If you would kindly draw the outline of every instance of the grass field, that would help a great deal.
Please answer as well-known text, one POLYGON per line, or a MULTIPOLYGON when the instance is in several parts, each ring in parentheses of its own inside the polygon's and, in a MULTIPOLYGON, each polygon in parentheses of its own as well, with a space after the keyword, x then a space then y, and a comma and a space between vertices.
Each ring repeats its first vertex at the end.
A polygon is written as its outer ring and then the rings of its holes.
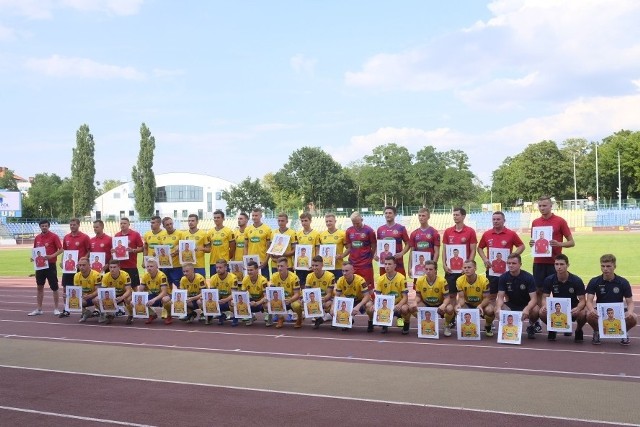
MULTIPOLYGON (((640 269, 638 265, 638 257, 636 251, 640 244, 640 233, 625 232, 597 233, 575 234, 576 247, 564 250, 564 253, 570 258, 570 271, 582 277, 585 282, 590 278, 600 274, 599 263, 599 256, 605 253, 614 253, 618 260, 616 273, 627 278, 633 284, 640 284, 640 269)), ((5 248, 0 250, 0 276, 28 276, 33 273, 33 267, 29 260, 31 250, 27 248, 11 249, 5 248)), ((531 256, 528 250, 523 255, 523 267, 530 272, 531 266, 531 256)), ((521 236, 525 242, 525 236, 521 236)))

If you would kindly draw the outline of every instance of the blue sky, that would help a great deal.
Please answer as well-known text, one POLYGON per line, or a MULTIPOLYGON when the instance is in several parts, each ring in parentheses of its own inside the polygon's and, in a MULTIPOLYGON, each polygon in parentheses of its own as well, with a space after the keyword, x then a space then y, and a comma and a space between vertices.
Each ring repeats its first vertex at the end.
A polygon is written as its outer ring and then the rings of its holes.
POLYGON ((234 182, 279 170, 291 152, 303 146, 320 146, 345 165, 366 155, 377 145, 392 142, 408 147, 413 154, 427 144, 440 150, 459 149, 468 153, 473 171, 488 185, 491 173, 507 157, 540 140, 580 137, 596 141, 622 128, 640 130, 640 4, 635 0, 516 0, 443 2, 439 1, 264 1, 72 0, 0 0, 0 116, 1 166, 8 166, 24 177, 47 171, 68 177, 77 128, 87 122, 96 140, 96 179, 128 179, 138 152, 140 123, 146 122, 156 139, 155 173, 184 171, 211 174, 234 182))

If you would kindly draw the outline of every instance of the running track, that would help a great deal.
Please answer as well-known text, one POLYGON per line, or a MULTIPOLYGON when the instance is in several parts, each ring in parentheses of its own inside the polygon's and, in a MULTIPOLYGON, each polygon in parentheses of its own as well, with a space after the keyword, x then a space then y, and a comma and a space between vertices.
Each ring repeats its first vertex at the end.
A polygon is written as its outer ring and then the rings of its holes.
POLYGON ((250 328, 182 323, 145 325, 139 320, 127 327, 120 317, 111 325, 99 325, 95 318, 79 325, 77 315, 60 320, 52 315, 51 291, 45 290, 45 315, 33 318, 25 315, 35 307, 34 279, 0 279, 0 415, 3 425, 50 425, 58 421, 68 425, 201 425, 259 423, 263 425, 327 425, 347 423, 351 425, 440 425, 451 423, 473 426, 519 425, 523 426, 556 425, 640 424, 640 341, 634 328, 631 347, 622 347, 615 341, 604 341, 601 347, 591 346, 588 333, 582 345, 560 335, 555 343, 546 342, 546 334, 539 334, 535 341, 524 339, 521 346, 496 345, 495 337, 472 343, 446 338, 436 341, 418 339, 414 328, 409 336, 402 336, 396 327, 386 335, 365 333, 365 317, 357 317, 355 329, 344 333, 324 325, 313 331, 308 323, 299 331, 287 323, 283 329, 266 328, 260 320, 250 328))

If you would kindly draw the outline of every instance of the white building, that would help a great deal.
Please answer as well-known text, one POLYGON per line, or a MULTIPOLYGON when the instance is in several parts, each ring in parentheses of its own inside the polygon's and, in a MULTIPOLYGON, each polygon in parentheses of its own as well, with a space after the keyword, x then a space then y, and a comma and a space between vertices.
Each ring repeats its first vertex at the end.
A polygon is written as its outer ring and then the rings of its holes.
MULTIPOLYGON (((189 214, 198 214, 201 219, 212 218, 215 210, 220 209, 225 211, 227 204, 222 198, 222 191, 230 188, 234 183, 212 176, 190 173, 168 173, 155 175, 157 189, 156 193, 155 214, 163 217, 168 216, 178 220, 186 220, 189 214)), ((114 220, 126 216, 132 220, 144 219, 139 217, 135 210, 134 195, 134 183, 130 181, 107 192, 96 199, 92 213, 92 218, 100 218, 104 220, 114 220)))

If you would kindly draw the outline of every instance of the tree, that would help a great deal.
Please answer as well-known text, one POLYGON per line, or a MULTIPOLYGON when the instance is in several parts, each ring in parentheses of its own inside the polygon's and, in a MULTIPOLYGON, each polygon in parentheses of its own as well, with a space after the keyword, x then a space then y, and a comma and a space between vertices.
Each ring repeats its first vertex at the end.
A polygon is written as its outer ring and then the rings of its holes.
POLYGON ((408 201, 412 198, 409 186, 410 182, 410 177, 407 172, 411 169, 413 158, 406 147, 398 145, 394 143, 383 145, 374 148, 371 155, 364 156, 364 164, 361 173, 363 184, 370 196, 368 201, 377 205, 389 205, 398 206, 403 200, 408 201))
POLYGON ((283 189, 278 186, 275 180, 275 175, 272 173, 267 173, 263 178, 263 182, 264 186, 272 196, 277 211, 284 211, 299 210, 304 208, 303 202, 300 196, 283 189))
POLYGON ((3 189, 11 191, 18 191, 17 181, 14 176, 14 171, 10 169, 4 169, 3 173, 0 177, 0 189, 3 189))
MULTIPOLYGON (((123 181, 111 179, 108 179, 103 181, 101 186, 98 190, 98 195, 101 195, 125 183, 123 181)), ((97 185, 100 186, 100 184, 98 181, 97 185)))
POLYGON ((231 186, 229 190, 223 190, 222 197, 227 203, 227 213, 230 214, 241 211, 248 212, 252 209, 258 207, 269 209, 274 209, 275 205, 272 196, 262 183, 257 179, 252 181, 250 177, 246 177, 241 183, 236 186, 231 186))
POLYGON ((155 146, 155 139, 151 134, 145 123, 142 123, 140 130, 141 139, 140 140, 140 148, 137 163, 132 170, 132 178, 134 185, 135 209, 139 218, 149 218, 154 215, 155 209, 156 185, 155 175, 153 171, 153 161, 155 146))
POLYGON ((73 216, 83 216, 90 212, 93 207, 96 194, 96 190, 94 185, 95 173, 95 145, 93 136, 90 132, 88 125, 83 124, 76 133, 76 147, 72 151, 71 174, 72 190, 72 206, 73 216))
POLYGON ((34 178, 30 189, 27 196, 23 200, 23 217, 28 218, 44 218, 68 220, 72 215, 73 185, 69 178, 62 179, 57 174, 37 174, 34 178))

